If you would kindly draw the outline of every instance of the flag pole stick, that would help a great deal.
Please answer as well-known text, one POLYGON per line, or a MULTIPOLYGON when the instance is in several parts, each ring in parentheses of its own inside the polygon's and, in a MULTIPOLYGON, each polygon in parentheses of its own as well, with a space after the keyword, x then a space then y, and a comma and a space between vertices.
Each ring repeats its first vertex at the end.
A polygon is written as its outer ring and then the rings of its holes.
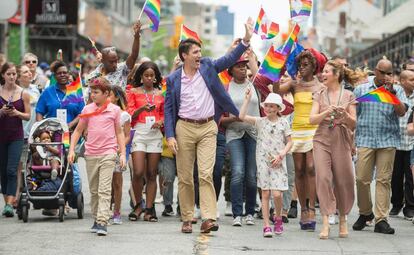
POLYGON ((143 6, 139 15, 138 20, 140 20, 142 16, 143 12, 148 0, 146 0, 143 6))

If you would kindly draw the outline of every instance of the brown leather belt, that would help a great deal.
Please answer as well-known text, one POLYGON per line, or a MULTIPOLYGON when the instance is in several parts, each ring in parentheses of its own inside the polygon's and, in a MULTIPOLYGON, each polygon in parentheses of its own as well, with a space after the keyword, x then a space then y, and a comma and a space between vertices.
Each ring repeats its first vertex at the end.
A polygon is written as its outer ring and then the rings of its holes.
POLYGON ((210 117, 205 119, 201 119, 197 120, 184 118, 180 118, 180 120, 184 120, 183 121, 195 124, 204 124, 209 122, 213 120, 214 118, 214 116, 212 116, 210 117))

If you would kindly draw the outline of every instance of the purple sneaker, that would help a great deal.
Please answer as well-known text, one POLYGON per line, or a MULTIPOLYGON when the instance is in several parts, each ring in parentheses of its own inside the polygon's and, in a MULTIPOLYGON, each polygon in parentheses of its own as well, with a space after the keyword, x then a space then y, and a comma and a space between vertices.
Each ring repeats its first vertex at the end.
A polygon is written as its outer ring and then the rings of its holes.
POLYGON ((276 218, 275 219, 274 228, 274 232, 276 235, 280 235, 282 234, 284 229, 283 230, 283 226, 282 217, 278 217, 276 218))
POLYGON ((263 232, 263 237, 267 238, 271 238, 273 235, 272 231, 270 227, 264 227, 263 232))

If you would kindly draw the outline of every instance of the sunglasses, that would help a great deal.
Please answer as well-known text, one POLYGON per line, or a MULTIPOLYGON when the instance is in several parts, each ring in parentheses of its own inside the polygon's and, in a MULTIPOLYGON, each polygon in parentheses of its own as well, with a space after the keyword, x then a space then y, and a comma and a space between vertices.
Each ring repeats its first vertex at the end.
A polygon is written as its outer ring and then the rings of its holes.
POLYGON ((380 69, 377 68, 375 69, 383 75, 393 76, 392 75, 394 74, 392 72, 388 72, 380 70, 380 69))
POLYGON ((31 64, 29 63, 36 64, 37 62, 37 60, 31 60, 33 61, 28 60, 24 62, 27 64, 31 64))

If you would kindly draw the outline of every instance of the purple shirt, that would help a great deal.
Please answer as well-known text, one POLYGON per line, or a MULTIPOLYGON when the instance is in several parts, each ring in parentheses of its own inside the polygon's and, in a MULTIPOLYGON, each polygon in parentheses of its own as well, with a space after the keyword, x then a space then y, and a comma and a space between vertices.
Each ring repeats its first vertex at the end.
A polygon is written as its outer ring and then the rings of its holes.
POLYGON ((181 79, 181 93, 179 110, 178 115, 180 118, 184 118, 196 120, 205 119, 214 116, 215 112, 214 107, 214 100, 208 89, 206 84, 198 69, 192 80, 188 77, 187 77, 183 68, 181 79))

